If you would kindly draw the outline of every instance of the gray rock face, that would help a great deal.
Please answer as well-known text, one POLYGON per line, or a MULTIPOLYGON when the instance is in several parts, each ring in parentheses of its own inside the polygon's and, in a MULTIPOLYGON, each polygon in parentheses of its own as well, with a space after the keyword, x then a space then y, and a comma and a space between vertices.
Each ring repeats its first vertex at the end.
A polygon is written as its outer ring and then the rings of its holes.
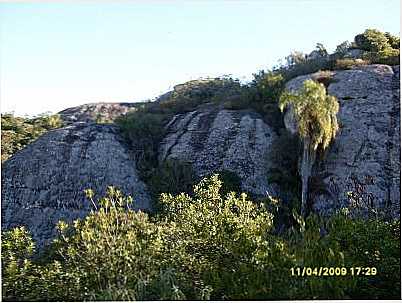
MULTIPOLYGON (((328 93, 337 97, 340 104, 340 110, 338 114, 340 129, 335 140, 325 154, 323 159, 318 162, 313 172, 314 184, 310 184, 310 198, 316 211, 325 215, 351 203, 346 193, 351 192, 359 195, 361 201, 386 210, 389 214, 395 217, 400 215, 400 95, 399 66, 393 67, 382 65, 371 65, 352 70, 338 71, 333 75, 334 82, 329 85, 328 93)), ((304 80, 312 77, 312 75, 295 78, 287 84, 288 89, 294 90, 301 86, 304 80)), ((292 114, 289 110, 285 116, 285 125, 293 133, 298 125, 292 119, 292 114)))
POLYGON ((216 171, 226 170, 236 173, 241 179, 242 189, 257 195, 275 194, 276 189, 267 183, 267 172, 270 168, 270 164, 267 160, 267 154, 276 136, 274 132, 261 118, 257 113, 248 110, 238 111, 220 109, 214 106, 206 106, 185 114, 176 115, 167 126, 168 133, 160 147, 160 161, 168 159, 177 159, 190 162, 198 176, 204 176, 216 171))
POLYGON ((104 103, 102 102, 98 103, 92 103, 86 104, 79 106, 66 109, 58 113, 66 124, 70 124, 76 122, 111 122, 118 117, 124 115, 130 111, 134 110, 141 103, 104 103))
POLYGON ((6 229, 21 225, 27 226, 40 247, 47 242, 55 235, 55 224, 60 220, 68 221, 85 216, 91 208, 91 203, 85 198, 83 190, 90 188, 96 192, 95 199, 103 195, 107 186, 112 185, 121 189, 124 194, 132 195, 134 199, 134 207, 142 209, 150 209, 150 201, 144 184, 139 180, 133 159, 128 152, 124 142, 119 136, 118 130, 114 126, 89 123, 77 123, 70 126, 50 131, 22 150, 18 152, 3 164, 2 173, 2 228, 6 229))

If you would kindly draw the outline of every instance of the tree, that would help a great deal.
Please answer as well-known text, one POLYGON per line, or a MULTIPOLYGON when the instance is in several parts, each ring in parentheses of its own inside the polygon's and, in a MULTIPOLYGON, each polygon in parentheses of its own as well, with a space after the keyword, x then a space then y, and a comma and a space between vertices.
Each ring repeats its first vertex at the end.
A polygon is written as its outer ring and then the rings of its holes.
POLYGON ((271 71, 260 71, 259 73, 253 74, 254 78, 252 82, 252 86, 256 89, 257 102, 260 102, 276 104, 278 98, 283 90, 285 81, 283 76, 279 73, 271 71))
POLYGON ((317 43, 316 46, 316 50, 320 56, 324 57, 328 55, 328 53, 325 47, 322 43, 317 43))
POLYGON ((393 35, 388 32, 385 33, 386 38, 387 36, 388 42, 393 49, 400 49, 400 37, 396 36, 393 35))
POLYGON ((341 43, 342 44, 337 45, 335 52, 336 53, 342 56, 343 57, 351 47, 351 43, 349 41, 345 41, 341 43))
POLYGON ((281 95, 279 102, 279 106, 282 112, 287 106, 291 107, 297 121, 298 133, 303 142, 303 152, 300 170, 302 181, 302 214, 306 215, 306 205, 308 189, 308 181, 311 174, 311 170, 315 160, 317 150, 319 147, 323 150, 328 147, 332 139, 334 139, 338 128, 337 118, 336 115, 339 109, 339 104, 337 100, 334 96, 327 95, 325 86, 312 80, 306 80, 303 84, 301 90, 295 93, 285 92, 281 95))
POLYGON ((358 34, 360 35, 355 36, 355 42, 358 48, 368 51, 375 52, 383 51, 384 50, 391 47, 385 34, 375 29, 368 29, 362 34, 358 34))

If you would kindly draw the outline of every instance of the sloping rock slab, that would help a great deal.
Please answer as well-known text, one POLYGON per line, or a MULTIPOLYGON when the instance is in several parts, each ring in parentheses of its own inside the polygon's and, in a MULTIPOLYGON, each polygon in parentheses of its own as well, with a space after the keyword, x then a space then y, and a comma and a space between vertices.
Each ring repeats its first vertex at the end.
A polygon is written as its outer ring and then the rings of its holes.
POLYGON ((278 192, 276 187, 267 183, 267 173, 271 165, 268 160, 267 155, 276 136, 275 132, 265 123, 257 113, 247 110, 236 111, 220 109, 214 106, 207 105, 192 112, 176 115, 167 126, 167 134, 160 147, 160 162, 169 159, 177 159, 183 161, 187 161, 192 164, 197 176, 203 176, 223 170, 234 172, 240 177, 242 189, 259 196, 265 196, 267 192, 274 195, 278 192))
POLYGON ((107 186, 113 185, 119 188, 127 195, 133 195, 136 209, 149 209, 150 201, 144 184, 139 180, 135 165, 116 127, 108 125, 77 123, 60 129, 50 131, 28 146, 17 153, 3 164, 2 173, 2 228, 7 229, 15 226, 24 225, 29 229, 40 246, 48 242, 55 234, 55 224, 60 220, 70 221, 74 219, 84 217, 91 208, 91 203, 85 198, 83 190, 90 188, 94 190, 97 198, 104 194, 107 186))

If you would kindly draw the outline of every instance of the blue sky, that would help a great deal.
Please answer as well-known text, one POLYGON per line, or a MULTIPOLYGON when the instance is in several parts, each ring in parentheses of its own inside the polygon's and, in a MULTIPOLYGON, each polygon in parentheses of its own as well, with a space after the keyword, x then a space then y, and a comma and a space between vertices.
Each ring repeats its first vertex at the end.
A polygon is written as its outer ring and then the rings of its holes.
POLYGON ((177 84, 196 78, 229 74, 244 81, 249 80, 254 72, 271 67, 293 50, 311 52, 317 42, 323 43, 330 52, 344 40, 353 40, 354 35, 362 32, 367 28, 374 28, 400 35, 400 0, 347 0, 289 0, 255 1, 153 1, 31 3, 0 3, 0 96, 2 112, 14 111, 18 115, 34 115, 49 111, 56 112, 69 107, 91 102, 133 102, 155 97, 177 84))

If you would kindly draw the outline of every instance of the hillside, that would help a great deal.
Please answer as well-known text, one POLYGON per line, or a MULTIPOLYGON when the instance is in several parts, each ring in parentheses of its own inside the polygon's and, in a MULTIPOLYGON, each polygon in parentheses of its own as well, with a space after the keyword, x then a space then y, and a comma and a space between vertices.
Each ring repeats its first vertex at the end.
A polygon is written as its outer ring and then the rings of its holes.
MULTIPOLYGON (((379 252, 378 266, 389 274, 399 259, 394 255, 400 248, 397 232, 400 214, 400 95, 399 46, 390 37, 385 48, 375 49, 366 31, 351 44, 342 43, 334 54, 329 54, 321 46, 308 55, 290 54, 287 65, 256 73, 251 83, 243 84, 229 77, 196 80, 178 85, 152 102, 136 103, 93 103, 63 110, 50 120, 20 118, 2 114, 2 231, 25 225, 42 253, 51 260, 58 248, 75 247, 64 254, 78 258, 73 252, 88 249, 88 256, 107 247, 130 264, 129 253, 116 251, 122 247, 142 260, 152 271, 135 267, 140 272, 153 277, 142 293, 127 298, 151 299, 338 298, 395 298, 399 288, 387 294, 400 268, 385 278, 381 276, 370 280, 356 280, 352 277, 330 282, 318 279, 306 293, 301 279, 285 286, 289 269, 301 264, 313 267, 316 259, 324 265, 353 267, 354 262, 364 262, 358 266, 377 266, 374 259, 362 256, 362 251, 379 252), (307 182, 303 182, 306 146, 301 126, 304 121, 298 103, 298 93, 308 89, 306 83, 319 88, 322 95, 336 101, 337 107, 331 109, 337 125, 331 127, 310 122, 308 130, 319 137, 325 132, 332 132, 328 147, 322 141, 309 151, 314 154, 307 182), (174 264, 163 269, 172 274, 173 285, 180 285, 180 292, 172 292, 170 283, 168 294, 160 294, 163 282, 158 265, 174 264), (84 225, 78 223, 53 245, 51 241, 64 233, 59 221, 72 222, 80 218, 84 225), (115 235, 120 246, 111 246, 102 236, 106 229, 115 235), (129 212, 130 220, 125 217, 127 202, 122 196, 132 196, 132 209, 143 212, 129 212), (233 267, 234 274, 222 277, 225 267, 233 267), (242 281, 242 272, 252 275, 252 281, 242 281), (278 286, 277 290, 267 289, 264 280, 278 286), (293 101, 282 108, 278 106, 285 98, 293 101), (129 240, 141 244, 136 248, 126 246, 129 240), (303 201, 302 187, 307 189, 306 206, 303 201), (229 291, 231 283, 237 285, 238 293, 229 291), (276 279, 266 274, 266 268, 273 272, 276 279), (247 193, 235 197, 228 192, 247 193), (334 289, 334 293, 326 296, 327 289, 334 289), (110 225, 108 214, 116 221, 110 225), (87 248, 93 239, 95 247, 87 248), (106 244, 96 249, 97 242, 106 244)), ((53 299, 86 299, 83 290, 70 290, 74 295, 53 299)), ((63 276, 54 279, 65 285, 75 284, 63 276)), ((91 293, 90 299, 111 299, 109 297, 91 293)), ((108 288, 115 300, 126 297, 108 288)), ((71 263, 79 268, 80 258, 71 263)), ((115 275, 105 268, 105 275, 115 275)), ((117 272, 122 265, 116 261, 117 272)), ((313 119, 321 114, 312 112, 313 119)), ((17 293, 8 298, 19 298, 17 293)))

